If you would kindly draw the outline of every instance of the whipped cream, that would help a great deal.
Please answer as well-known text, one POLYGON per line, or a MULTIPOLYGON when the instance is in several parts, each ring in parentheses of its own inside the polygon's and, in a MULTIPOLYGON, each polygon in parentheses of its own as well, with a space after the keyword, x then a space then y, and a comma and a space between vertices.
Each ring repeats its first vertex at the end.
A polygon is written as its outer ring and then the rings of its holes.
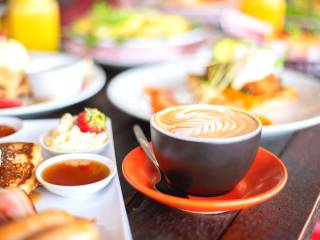
POLYGON ((86 132, 82 132, 79 127, 75 123, 77 119, 70 114, 66 113, 62 117, 58 126, 54 129, 45 137, 44 142, 46 146, 52 149, 60 151, 81 151, 88 150, 93 148, 98 147, 106 143, 108 138, 106 132, 96 133, 86 132))

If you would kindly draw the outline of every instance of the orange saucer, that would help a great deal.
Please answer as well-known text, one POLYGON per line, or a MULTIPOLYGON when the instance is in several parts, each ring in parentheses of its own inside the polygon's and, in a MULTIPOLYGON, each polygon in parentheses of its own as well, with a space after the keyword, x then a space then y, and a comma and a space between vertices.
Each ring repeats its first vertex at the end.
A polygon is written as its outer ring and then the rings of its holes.
POLYGON ((247 174, 235 187, 232 191, 224 195, 213 197, 201 197, 189 196, 189 199, 171 196, 158 191, 154 186, 159 180, 159 175, 156 169, 140 147, 137 147, 127 154, 122 164, 122 169, 124 176, 129 183, 136 189, 147 196, 163 204, 189 212, 206 213, 214 213, 237 210, 256 205, 270 199, 280 192, 285 186, 287 179, 287 171, 282 161, 270 152, 262 148, 259 148, 255 161, 247 174))

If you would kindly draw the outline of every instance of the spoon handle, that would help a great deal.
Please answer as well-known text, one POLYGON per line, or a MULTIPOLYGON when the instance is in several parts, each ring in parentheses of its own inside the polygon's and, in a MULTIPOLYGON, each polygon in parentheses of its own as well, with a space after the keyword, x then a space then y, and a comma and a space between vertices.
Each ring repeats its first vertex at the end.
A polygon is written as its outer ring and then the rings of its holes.
POLYGON ((142 147, 144 151, 147 155, 152 161, 157 168, 159 168, 159 165, 149 144, 148 141, 145 136, 140 126, 136 125, 134 125, 133 130, 138 142, 139 142, 140 146, 142 147))

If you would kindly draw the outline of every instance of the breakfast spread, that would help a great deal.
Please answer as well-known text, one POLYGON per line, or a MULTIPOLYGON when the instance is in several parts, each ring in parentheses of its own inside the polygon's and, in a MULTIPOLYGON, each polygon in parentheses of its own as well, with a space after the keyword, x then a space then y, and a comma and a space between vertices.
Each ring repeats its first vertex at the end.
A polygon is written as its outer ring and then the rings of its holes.
MULTIPOLYGON (((72 197, 80 195, 85 196, 100 191, 110 182, 116 171, 116 166, 113 159, 95 154, 68 154, 56 156, 55 158, 63 157, 63 160, 49 165, 43 165, 51 162, 52 158, 43 160, 40 146, 34 143, 19 142, 1 143, 0 146, 0 239, 50 239, 54 240, 63 239, 100 239, 107 235, 99 233, 95 221, 101 223, 100 215, 90 212, 90 221, 83 218, 88 210, 74 210, 78 207, 61 205, 61 199, 52 194, 49 185, 57 187, 57 195, 72 197), (45 184, 39 180, 37 171, 42 167, 40 174, 45 184), (34 191, 39 185, 37 179, 43 187, 34 191), (36 192, 37 200, 32 197, 36 192), (69 213, 75 213, 76 217, 69 213), (66 195, 60 193, 64 191, 66 195)), ((83 112, 72 118, 77 127, 84 134, 104 134, 107 138, 107 121, 106 116, 96 109, 86 108, 83 112)), ((110 199, 109 192, 104 190, 98 193, 101 200, 96 200, 100 210, 105 211, 105 199, 110 199)), ((40 127, 31 139, 36 141, 41 134, 40 127)), ((3 126, 10 124, 10 118, 2 118, 3 126)), ((29 131, 28 122, 23 130, 29 131)), ((43 120, 57 124, 56 120, 43 120)), ((20 140, 18 135, 15 140, 20 140)))
POLYGON ((244 135, 253 131, 258 127, 258 123, 256 119, 244 112, 230 108, 223 108, 213 107, 206 105, 193 105, 192 107, 188 106, 182 106, 162 111, 160 114, 154 114, 153 120, 157 126, 161 129, 176 135, 201 138, 226 138, 244 135))
POLYGON ((35 169, 43 160, 40 146, 33 143, 16 142, 14 143, 4 143, 0 144, 0 187, 4 188, 7 187, 18 187, 22 189, 27 193, 32 192, 38 185, 35 176, 35 169))
MULTIPOLYGON (((60 30, 46 32, 55 40, 44 43, 50 45, 39 48, 59 51, 57 43, 61 40, 64 45, 62 51, 70 51, 76 55, 62 53, 28 52, 19 39, 30 49, 34 49, 28 32, 28 28, 18 31, 19 26, 38 26, 42 22, 34 21, 42 8, 42 18, 55 21, 54 25, 59 27, 58 0, 47 0, 46 6, 52 2, 54 11, 44 11, 47 7, 40 5, 36 11, 22 1, 9 4, 0 25, 5 34, 16 39, 0 38, 0 115, 22 115, 34 117, 33 113, 46 112, 78 103, 93 96, 105 86, 105 69, 93 65, 90 55, 101 63, 122 66, 129 66, 164 61, 169 63, 137 70, 132 88, 124 84, 109 98, 113 102, 128 101, 120 106, 127 112, 147 112, 147 117, 136 115, 149 121, 151 143, 134 127, 137 139, 141 147, 133 150, 121 163, 124 177, 138 190, 157 201, 185 211, 199 213, 218 213, 226 211, 235 211, 258 204, 270 199, 282 190, 286 183, 288 176, 285 166, 276 156, 260 147, 261 135, 275 127, 275 134, 281 133, 283 120, 272 116, 271 112, 280 109, 298 100, 302 102, 296 112, 286 112, 286 114, 304 120, 319 109, 299 111, 314 102, 299 89, 314 89, 313 96, 318 94, 317 84, 305 86, 303 82, 286 76, 283 67, 285 60, 296 59, 320 60, 319 37, 316 33, 279 36, 284 24, 284 5, 277 4, 281 9, 281 14, 254 10, 252 6, 262 6, 242 0, 242 12, 269 22, 273 29, 259 41, 214 37, 214 43, 209 50, 210 60, 201 55, 207 49, 199 49, 209 40, 207 28, 174 11, 170 12, 170 6, 179 10, 199 10, 199 16, 221 6, 230 7, 221 0, 185 0, 163 1, 163 6, 168 8, 167 12, 143 7, 158 6, 144 3, 137 8, 119 8, 125 2, 113 1, 79 1, 79 17, 68 26, 64 26, 62 40, 57 34, 60 30), (278 52, 277 44, 282 44, 281 49, 292 50, 288 56, 278 52), (158 183, 165 183, 172 191, 166 191, 159 187, 158 183), (277 14, 280 21, 269 20, 277 14), (264 127, 272 124, 281 125, 274 127, 264 127), (181 56, 193 56, 182 60, 181 56), (20 8, 27 11, 16 12, 20 8)), ((29 120, 2 118, 0 124, 0 240, 65 240, 132 239, 118 175, 110 119, 102 112, 96 108, 85 107, 82 112, 72 115, 75 108, 63 114, 59 119, 29 120)), ((230 234, 227 227, 217 234, 210 231, 197 231, 209 235, 230 234)), ((287 138, 278 153, 283 155, 292 139, 287 138)), ((302 127, 307 127, 320 121, 318 115, 311 120, 302 127)), ((177 237, 192 238, 194 234, 176 232, 177 237)), ((291 131, 303 128, 298 124, 288 124, 291 131)), ((229 219, 239 225, 236 214, 229 219)), ((134 196, 129 203, 129 207, 137 201, 134 196)), ((130 73, 118 75, 124 80, 130 73)), ((268 32, 261 23, 261 33, 268 32)), ((59 3, 64 16, 64 3, 59 3)), ((136 236, 145 234, 132 231, 136 236)), ((146 211, 145 205, 139 210, 146 211)))
POLYGON ((44 138, 44 142, 45 146, 51 149, 58 151, 70 151, 79 152, 89 150, 94 148, 99 147, 107 143, 108 137, 106 131, 106 116, 97 109, 87 108, 77 116, 72 116, 71 114, 67 113, 63 115, 58 126, 47 134, 44 138))
POLYGON ((69 160, 57 163, 52 165, 44 170, 42 174, 43 179, 47 182, 52 184, 66 186, 76 186, 93 183, 97 182, 107 177, 110 173, 109 168, 103 164, 93 160, 81 159, 83 160, 69 160))

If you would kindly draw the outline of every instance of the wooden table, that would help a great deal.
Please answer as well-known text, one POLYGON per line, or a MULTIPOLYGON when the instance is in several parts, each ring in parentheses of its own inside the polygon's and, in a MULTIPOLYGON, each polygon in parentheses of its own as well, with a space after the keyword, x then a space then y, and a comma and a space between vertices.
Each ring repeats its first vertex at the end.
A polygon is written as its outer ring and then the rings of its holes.
MULTIPOLYGON (((125 114, 115 108, 106 97, 104 89, 94 97, 82 103, 55 113, 41 115, 42 118, 60 117, 66 111, 76 114, 82 110, 84 106, 89 107, 96 107, 105 112, 113 120, 113 131, 120 179, 132 233, 134 239, 256 239, 279 239, 283 240, 296 239, 307 239, 310 235, 319 214, 320 200, 320 126, 315 127, 275 139, 263 141, 261 145, 270 150, 280 157, 287 167, 289 176, 287 184, 283 191, 273 199, 257 206, 235 212, 231 212, 217 215, 200 215, 183 212, 158 203, 136 192, 124 179, 121 172, 121 164, 124 157, 130 150, 137 146, 131 127, 136 123, 142 126, 145 132, 149 135, 149 124, 136 119, 125 114)), ((121 71, 120 69, 106 70, 109 79, 121 71)))

